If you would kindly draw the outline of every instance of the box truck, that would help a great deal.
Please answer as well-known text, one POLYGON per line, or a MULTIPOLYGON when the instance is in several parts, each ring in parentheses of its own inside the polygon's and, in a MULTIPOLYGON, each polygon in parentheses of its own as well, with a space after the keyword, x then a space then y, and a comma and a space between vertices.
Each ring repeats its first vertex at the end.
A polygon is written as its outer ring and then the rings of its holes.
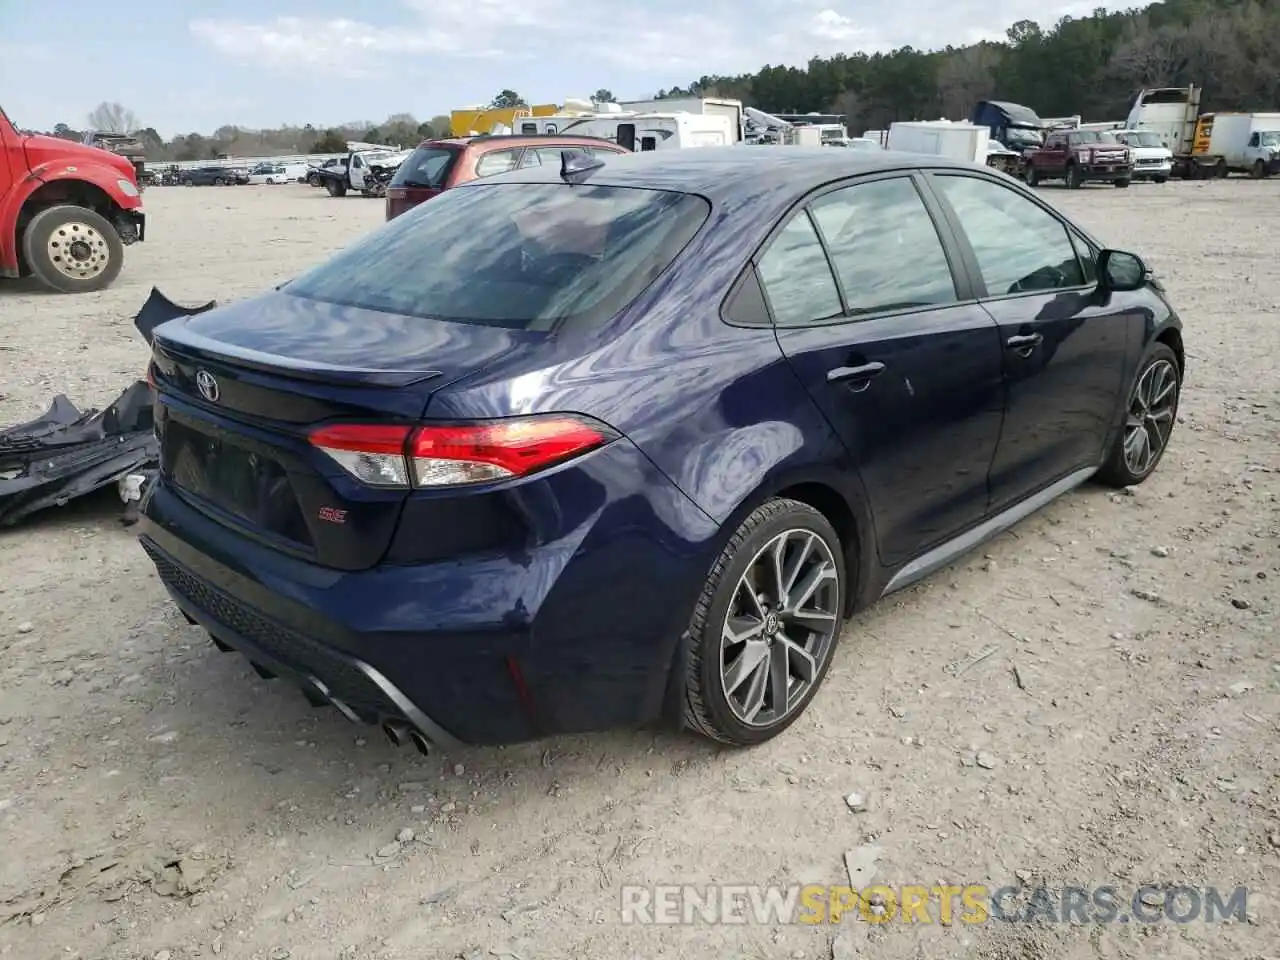
POLYGON ((1226 113, 1220 112, 1201 116, 1192 153, 1213 156, 1220 176, 1230 172, 1244 172, 1258 180, 1280 172, 1280 113, 1226 113))
POLYGON ((986 162, 990 132, 986 126, 938 121, 923 121, 919 122, 897 122, 890 125, 886 145, 888 150, 940 156, 959 161, 982 164, 986 162))

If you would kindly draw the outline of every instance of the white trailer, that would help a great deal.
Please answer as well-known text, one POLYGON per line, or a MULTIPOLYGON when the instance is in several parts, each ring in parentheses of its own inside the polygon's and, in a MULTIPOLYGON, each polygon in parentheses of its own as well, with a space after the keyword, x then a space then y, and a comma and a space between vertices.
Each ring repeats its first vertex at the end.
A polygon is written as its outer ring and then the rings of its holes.
POLYGON ((598 115, 579 118, 561 126, 557 133, 564 135, 599 137, 616 143, 629 150, 641 152, 663 149, 733 145, 738 139, 738 131, 728 116, 721 114, 663 113, 623 113, 609 116, 598 115))
POLYGON ((1207 153, 1220 158, 1228 172, 1245 172, 1258 179, 1280 172, 1280 113, 1220 113, 1205 115, 1197 139, 1201 144, 1207 139, 1207 153))
POLYGON ((721 115, 729 118, 734 134, 734 142, 744 140, 744 106, 741 100, 722 98, 708 98, 688 97, 677 98, 631 101, 620 101, 617 105, 623 112, 636 113, 687 113, 701 115, 721 115))
POLYGON ((923 121, 919 122, 897 122, 890 125, 886 145, 888 150, 946 157, 958 161, 985 164, 991 135, 988 127, 942 121, 923 121))

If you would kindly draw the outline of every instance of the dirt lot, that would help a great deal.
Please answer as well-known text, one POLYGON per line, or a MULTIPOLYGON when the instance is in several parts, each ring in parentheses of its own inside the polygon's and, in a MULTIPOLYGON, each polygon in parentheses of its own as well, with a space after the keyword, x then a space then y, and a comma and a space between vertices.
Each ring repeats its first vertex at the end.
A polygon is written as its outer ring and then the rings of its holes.
MULTIPOLYGON (((867 951, 886 958, 1280 957, 1280 335, 1280 259, 1276 251, 1280 183, 1236 181, 1045 192, 1109 242, 1145 254, 1162 274, 1185 319, 1190 374, 1175 442, 1155 477, 1129 497, 1089 487, 1070 495, 962 563, 852 621, 824 690, 807 715, 783 738, 751 752, 722 751, 680 736, 620 733, 427 759, 307 703, 295 690, 258 679, 240 657, 220 654, 170 606, 110 493, 0 534, 0 900, 0 952, 18 958, 432 958, 847 957, 867 951), (1116 886, 1122 902, 1143 883, 1250 888, 1246 922, 1088 925, 910 924, 634 926, 620 923, 623 884, 847 883, 845 852, 871 857, 878 846, 877 882, 1116 886), (852 812, 845 796, 866 793, 868 810, 852 812)), ((104 294, 71 298, 0 286, 0 424, 35 416, 57 391, 87 405, 107 402, 142 370, 147 352, 129 323, 153 284, 184 302, 240 298, 282 281, 381 222, 381 203, 293 187, 150 190, 149 242, 132 250, 120 283, 104 294)))

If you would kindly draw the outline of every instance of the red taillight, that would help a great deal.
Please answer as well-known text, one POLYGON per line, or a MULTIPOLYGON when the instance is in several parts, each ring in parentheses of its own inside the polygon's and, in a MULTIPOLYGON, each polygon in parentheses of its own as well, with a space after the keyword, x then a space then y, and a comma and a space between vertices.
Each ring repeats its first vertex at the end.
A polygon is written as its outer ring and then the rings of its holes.
POLYGON ((146 380, 148 384, 154 392, 157 388, 157 384, 155 372, 155 366, 153 362, 149 362, 146 371, 146 380))
POLYGON ((615 439, 617 435, 607 427, 583 417, 564 415, 541 415, 480 423, 423 425, 418 427, 358 424, 343 424, 320 428, 311 434, 310 440, 360 482, 379 487, 432 487, 479 483, 524 476, 584 454, 615 439))

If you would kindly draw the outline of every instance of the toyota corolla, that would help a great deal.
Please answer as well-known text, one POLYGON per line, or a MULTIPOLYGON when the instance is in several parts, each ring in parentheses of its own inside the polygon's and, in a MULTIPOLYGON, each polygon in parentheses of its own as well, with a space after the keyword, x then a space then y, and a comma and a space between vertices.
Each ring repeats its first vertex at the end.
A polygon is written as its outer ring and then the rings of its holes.
POLYGON ((288 677, 312 699, 415 745, 510 743, 551 734, 670 721, 732 745, 759 744, 789 727, 816 696, 852 612, 925 576, 1086 481, 1132 486, 1151 476, 1171 439, 1185 367, 1180 323, 1159 283, 1136 254, 1111 249, 1017 182, 988 168, 889 152, 706 148, 598 160, 567 151, 561 162, 463 185, 403 215, 279 290, 159 327, 151 367, 163 466, 145 501, 142 540, 174 602, 223 649, 241 651, 263 675, 288 677))

